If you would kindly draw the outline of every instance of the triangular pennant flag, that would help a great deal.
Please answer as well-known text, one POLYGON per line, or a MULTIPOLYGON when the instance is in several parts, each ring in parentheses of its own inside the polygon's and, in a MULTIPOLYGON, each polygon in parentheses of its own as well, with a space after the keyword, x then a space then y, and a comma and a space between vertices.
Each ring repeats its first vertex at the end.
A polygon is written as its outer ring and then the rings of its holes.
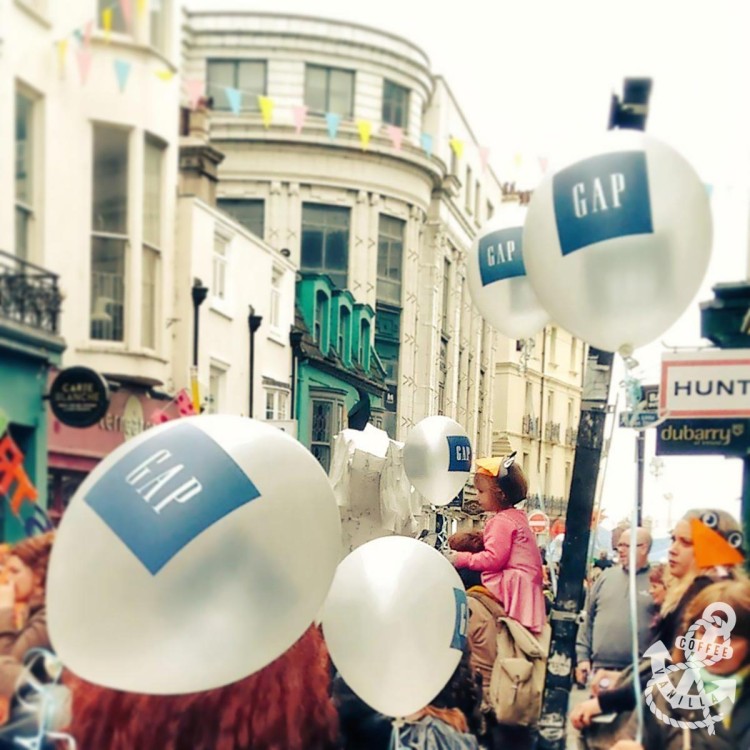
POLYGON ((68 45, 68 39, 62 39, 57 42, 58 63, 60 75, 63 76, 65 71, 65 64, 68 45))
POLYGON ((129 31, 132 27, 132 7, 131 0, 119 0, 121 10, 126 26, 129 31))
POLYGON ((242 93, 240 90, 230 87, 225 87, 224 91, 231 110, 235 115, 240 113, 242 102, 242 93))
POLYGON ((462 159, 464 148, 464 142, 457 138, 451 138, 449 142, 451 148, 458 159, 462 159))
POLYGON ((109 41, 112 28, 113 16, 113 9, 110 7, 103 9, 101 16, 102 20, 102 27, 105 33, 105 39, 108 43, 109 41))
POLYGON ((538 160, 539 160, 539 164, 542 174, 546 174, 548 167, 548 165, 549 161, 547 157, 539 157, 538 160))
POLYGON ((162 80, 166 82, 171 81, 174 76, 173 72, 167 69, 161 69, 156 71, 155 70, 155 75, 162 80))
POLYGON ((708 196, 709 200, 712 198, 713 189, 713 185, 708 183, 704 183, 704 187, 708 196))
POLYGON ((185 86, 188 98, 189 106, 192 109, 196 109, 200 100, 205 95, 205 81, 200 79, 189 79, 185 81, 185 86))
POLYGON ((308 110, 307 106, 301 105, 303 106, 295 106, 292 110, 296 133, 298 135, 300 134, 306 120, 308 110))
POLYGON ((194 403, 187 389, 182 389, 178 394, 175 400, 180 414, 183 416, 191 416, 197 414, 194 403))
POLYGON ((76 29, 73 31, 73 35, 80 46, 81 45, 83 44, 83 38, 84 40, 83 31, 80 29, 76 29))
POLYGON ((489 161, 490 149, 487 147, 479 147, 479 153, 481 169, 483 173, 487 171, 489 165, 489 161))
POLYGON ((433 148, 433 136, 427 133, 422 133, 421 135, 420 142, 423 149, 427 153, 428 158, 432 156, 433 148))
POLYGON ((116 59, 114 65, 119 87, 121 93, 125 91, 131 68, 131 63, 127 61, 116 59))
POLYGON ((326 115, 326 119, 329 136, 332 138, 336 137, 341 119, 341 117, 339 114, 328 112, 326 115))
POLYGON ((85 47, 77 51, 77 60, 80 78, 83 85, 86 84, 92 60, 92 53, 85 47))
POLYGON ((361 120, 357 120, 357 126, 363 150, 366 150, 369 144, 372 128, 372 123, 367 120, 359 119, 361 120))
POLYGON ((400 127, 392 125, 387 125, 387 133, 396 151, 400 151, 402 146, 403 136, 403 129, 400 127))
POLYGON ((266 96, 259 95, 257 98, 259 107, 261 112, 262 120, 264 126, 267 130, 270 126, 272 119, 274 104, 273 100, 266 96))
POLYGON ((148 5, 148 0, 137 0, 137 11, 139 16, 143 16, 146 13, 148 5))
POLYGON ((89 20, 84 26, 84 47, 88 49, 90 47, 93 28, 93 20, 89 20))
POLYGON ((149 420, 154 427, 167 422, 170 421, 170 417, 162 410, 159 410, 154 413, 149 420))

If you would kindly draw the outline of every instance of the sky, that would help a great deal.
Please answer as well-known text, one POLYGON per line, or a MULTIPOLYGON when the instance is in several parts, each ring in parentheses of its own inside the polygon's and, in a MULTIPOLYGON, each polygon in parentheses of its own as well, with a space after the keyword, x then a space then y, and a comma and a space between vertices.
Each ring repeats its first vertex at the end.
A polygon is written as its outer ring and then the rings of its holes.
MULTIPOLYGON (((653 78, 647 133, 668 142, 685 156, 711 190, 714 236, 712 260, 700 291, 679 322, 655 343, 635 351, 644 383, 658 382, 660 355, 666 347, 701 346, 698 302, 710 299, 713 283, 748 279, 750 180, 750 4, 743 0, 631 0, 627 4, 607 0, 463 0, 459 3, 407 4, 402 0, 381 0, 357 3, 345 0, 187 0, 188 8, 215 10, 245 10, 300 14, 355 22, 400 35, 423 49, 431 60, 432 71, 446 78, 480 145, 490 147, 490 162, 500 181, 515 180, 523 187, 533 188, 541 178, 540 157, 554 162, 556 154, 583 147, 606 128, 611 93, 620 91, 624 76, 653 78)), ((666 457, 659 480, 646 470, 645 510, 663 530, 690 507, 721 507, 738 515, 741 490, 741 461, 714 457, 666 457)), ((634 432, 617 428, 614 432, 602 495, 603 507, 614 522, 627 515, 635 497, 634 432)), ((654 436, 647 434, 646 467, 654 456, 654 436)), ((623 370, 618 369, 613 379, 612 402, 623 370)))

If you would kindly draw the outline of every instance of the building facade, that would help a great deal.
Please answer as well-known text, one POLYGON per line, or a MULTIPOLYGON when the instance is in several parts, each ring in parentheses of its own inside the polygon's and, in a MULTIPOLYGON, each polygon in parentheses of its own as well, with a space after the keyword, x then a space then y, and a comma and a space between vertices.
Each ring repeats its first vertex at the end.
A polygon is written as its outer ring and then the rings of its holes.
MULTIPOLYGON (((183 68, 186 83, 203 85, 211 107, 211 143, 226 156, 218 168, 218 204, 279 252, 286 251, 302 272, 326 274, 338 290, 348 290, 357 304, 369 306, 375 313, 373 346, 385 369, 387 387, 384 426, 392 437, 404 440, 411 426, 429 414, 443 413, 464 424, 478 453, 490 452, 495 333, 481 320, 467 293, 465 260, 474 235, 502 199, 499 182, 481 162, 478 145, 446 82, 434 76, 424 53, 406 40, 370 28, 320 19, 266 14, 187 13, 183 68)), ((311 402, 299 406, 309 412, 311 402)))

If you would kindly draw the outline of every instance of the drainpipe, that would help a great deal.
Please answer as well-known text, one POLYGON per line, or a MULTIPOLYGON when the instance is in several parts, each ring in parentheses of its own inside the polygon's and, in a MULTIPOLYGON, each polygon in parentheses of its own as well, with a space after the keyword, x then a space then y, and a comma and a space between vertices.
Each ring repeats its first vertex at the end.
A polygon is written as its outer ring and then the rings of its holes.
POLYGON ((253 418, 254 375, 254 366, 255 352, 254 337, 262 322, 262 316, 256 315, 253 305, 249 305, 248 323, 250 336, 249 337, 249 400, 248 417, 253 418))

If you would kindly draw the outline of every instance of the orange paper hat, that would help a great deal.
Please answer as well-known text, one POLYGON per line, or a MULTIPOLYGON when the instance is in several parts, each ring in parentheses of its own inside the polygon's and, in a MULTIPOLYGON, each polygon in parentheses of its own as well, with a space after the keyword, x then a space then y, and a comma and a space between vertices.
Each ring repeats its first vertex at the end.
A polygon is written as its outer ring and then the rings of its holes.
POLYGON ((476 473, 494 477, 503 477, 507 475, 509 467, 513 464, 516 455, 515 451, 509 455, 504 457, 489 457, 476 460, 476 473))
POLYGON ((703 568, 708 568, 716 566, 730 566, 742 564, 745 558, 741 550, 742 542, 742 534, 738 532, 731 532, 728 539, 711 527, 711 521, 715 514, 705 514, 703 519, 691 519, 691 526, 695 560, 698 567, 703 568))

